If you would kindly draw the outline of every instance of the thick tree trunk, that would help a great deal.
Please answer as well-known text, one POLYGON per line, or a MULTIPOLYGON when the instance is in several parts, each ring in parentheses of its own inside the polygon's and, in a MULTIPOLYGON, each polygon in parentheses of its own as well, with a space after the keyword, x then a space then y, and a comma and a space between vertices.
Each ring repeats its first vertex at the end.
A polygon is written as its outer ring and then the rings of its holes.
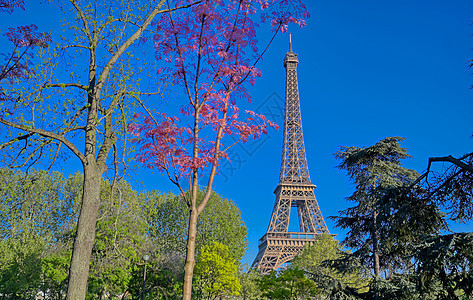
POLYGON ((70 270, 66 300, 78 300, 85 299, 87 288, 87 283, 89 272, 90 259, 95 237, 95 228, 100 205, 100 197, 101 179, 102 173, 101 169, 92 158, 92 162, 88 164, 84 164, 84 177, 82 202, 73 251, 70 270))
POLYGON ((183 300, 191 300, 193 274, 195 262, 195 243, 197 231, 197 219, 198 215, 195 208, 191 210, 189 219, 188 230, 188 235, 187 248, 186 259, 184 280, 183 295, 183 300))

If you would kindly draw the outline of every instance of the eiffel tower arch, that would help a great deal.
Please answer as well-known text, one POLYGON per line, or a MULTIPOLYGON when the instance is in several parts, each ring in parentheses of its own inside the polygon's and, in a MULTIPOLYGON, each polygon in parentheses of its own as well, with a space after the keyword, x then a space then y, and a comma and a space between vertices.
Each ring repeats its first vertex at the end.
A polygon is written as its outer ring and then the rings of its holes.
POLYGON ((302 127, 297 75, 297 68, 298 62, 297 54, 292 51, 292 42, 290 39, 289 48, 284 60, 284 65, 286 72, 285 111, 283 145, 279 182, 274 192, 276 196, 272 214, 267 231, 259 241, 259 251, 252 265, 262 274, 268 274, 271 270, 275 270, 285 263, 290 262, 296 255, 300 253, 306 244, 314 244, 318 234, 329 233, 316 199, 314 192, 315 186, 310 179, 305 150, 302 127), (289 232, 289 223, 292 207, 296 207, 300 232, 289 232))

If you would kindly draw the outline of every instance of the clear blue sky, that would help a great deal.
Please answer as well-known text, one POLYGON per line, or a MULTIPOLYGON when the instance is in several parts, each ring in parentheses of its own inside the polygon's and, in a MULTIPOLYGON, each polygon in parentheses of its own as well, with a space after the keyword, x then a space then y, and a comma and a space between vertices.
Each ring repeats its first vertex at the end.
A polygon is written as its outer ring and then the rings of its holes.
MULTIPOLYGON (((341 145, 370 146, 386 136, 401 136, 406 138, 404 145, 413 157, 404 164, 420 172, 424 171, 429 156, 460 155, 472 151, 473 91, 469 89, 473 82, 472 69, 467 69, 467 61, 473 58, 473 25, 473 1, 353 1, 306 1, 312 17, 305 28, 289 28, 293 35, 293 49, 299 56, 298 77, 305 144, 312 182, 317 185, 316 196, 330 231, 343 239, 345 233, 326 218, 351 205, 344 200, 353 190, 344 172, 335 168, 338 163, 332 155, 341 145)), ((266 231, 275 199, 273 191, 278 183, 283 130, 279 130, 251 156, 242 149, 238 160, 246 160, 228 181, 217 181, 215 190, 238 203, 249 231, 250 248, 245 258, 250 264, 256 255, 258 240, 266 231)), ((260 66, 263 76, 252 90, 254 104, 264 103, 273 92, 284 98, 285 71, 282 64, 288 46, 287 35, 280 35, 260 66)), ((473 231, 473 224, 468 224, 460 229, 473 231)))
MULTIPOLYGON (((353 190, 344 172, 336 169, 337 162, 332 155, 341 146, 370 146, 386 136, 401 136, 407 138, 404 145, 413 157, 404 164, 420 172, 424 170, 429 156, 460 155, 472 151, 473 145, 472 133, 473 91, 469 89, 473 82, 472 70, 467 67, 469 59, 473 59, 473 0, 443 1, 409 0, 389 1, 364 0, 360 1, 345 0, 335 1, 305 1, 312 16, 305 28, 290 27, 293 37, 293 49, 299 56, 298 76, 306 150, 312 182, 317 185, 316 196, 330 231, 343 239, 344 233, 327 218, 352 205, 344 200, 353 190)), ((231 165, 224 165, 221 176, 215 183, 215 191, 236 202, 249 229, 250 247, 244 261, 251 264, 257 253, 258 240, 266 231, 275 199, 273 192, 278 183, 282 143, 282 130, 270 133, 264 143, 235 148, 231 165)), ((268 109, 271 103, 271 112, 277 114, 277 99, 284 100, 285 71, 282 64, 288 45, 288 35, 279 35, 259 66, 263 75, 250 90, 253 98, 252 108, 268 109)), ((15 21, 21 24, 35 23, 43 30, 48 30, 57 24, 50 21, 57 16, 57 10, 48 5, 39 6, 37 1, 27 0, 27 10, 2 19, 1 29, 15 21)), ((138 171, 131 181, 141 182, 146 189, 175 190, 163 176, 146 171, 138 171)), ((473 224, 466 224, 458 229, 472 231, 473 224)), ((269 34, 262 34, 259 39, 263 42, 269 39, 269 34)), ((275 119, 282 126, 282 118, 275 119)), ((268 31, 264 25, 259 31, 268 31)))

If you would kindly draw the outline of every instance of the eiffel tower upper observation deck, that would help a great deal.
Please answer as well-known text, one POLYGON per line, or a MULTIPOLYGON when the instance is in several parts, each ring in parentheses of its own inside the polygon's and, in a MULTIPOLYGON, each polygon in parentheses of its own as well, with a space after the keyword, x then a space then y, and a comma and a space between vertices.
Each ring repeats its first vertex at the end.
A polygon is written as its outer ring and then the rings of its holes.
POLYGON ((286 54, 284 61, 286 72, 285 110, 283 147, 279 183, 274 192, 276 197, 271 219, 266 233, 259 241, 259 251, 252 265, 261 273, 266 274, 273 270, 278 269, 281 265, 290 261, 303 249, 304 245, 314 243, 317 234, 325 233, 329 234, 328 230, 318 205, 314 192, 315 186, 310 179, 305 150, 302 127, 297 77, 297 66, 299 62, 297 54, 292 51, 292 42, 290 36, 289 50, 286 54), (300 232, 288 232, 291 207, 297 207, 300 232))

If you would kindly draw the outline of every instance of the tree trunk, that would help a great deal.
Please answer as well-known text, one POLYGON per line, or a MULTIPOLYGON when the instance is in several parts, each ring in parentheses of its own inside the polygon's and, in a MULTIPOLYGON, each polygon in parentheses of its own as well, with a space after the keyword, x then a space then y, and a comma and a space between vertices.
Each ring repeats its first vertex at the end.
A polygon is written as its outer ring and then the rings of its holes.
POLYGON ((89 271, 91 253, 95 238, 95 230, 98 213, 100 205, 100 193, 102 172, 92 156, 88 163, 84 164, 84 174, 82 204, 79 217, 71 262, 66 300, 78 300, 85 299, 87 290, 87 283, 89 271))
POLYGON ((379 240, 377 226, 377 214, 378 216, 377 210, 373 211, 373 225, 372 232, 373 254, 373 265, 375 276, 375 299, 377 300, 379 299, 378 284, 378 280, 380 277, 380 271, 379 250, 379 240))
POLYGON ((373 253, 373 257, 374 261, 373 264, 375 276, 378 278, 380 277, 380 271, 379 250, 379 242, 377 226, 377 216, 378 214, 375 210, 373 213, 373 226, 372 233, 373 253))
POLYGON ((191 300, 192 288, 193 273, 195 262, 195 243, 197 231, 197 217, 198 217, 196 208, 193 208, 190 213, 188 228, 188 236, 186 257, 185 272, 184 279, 183 296, 183 300, 191 300))

